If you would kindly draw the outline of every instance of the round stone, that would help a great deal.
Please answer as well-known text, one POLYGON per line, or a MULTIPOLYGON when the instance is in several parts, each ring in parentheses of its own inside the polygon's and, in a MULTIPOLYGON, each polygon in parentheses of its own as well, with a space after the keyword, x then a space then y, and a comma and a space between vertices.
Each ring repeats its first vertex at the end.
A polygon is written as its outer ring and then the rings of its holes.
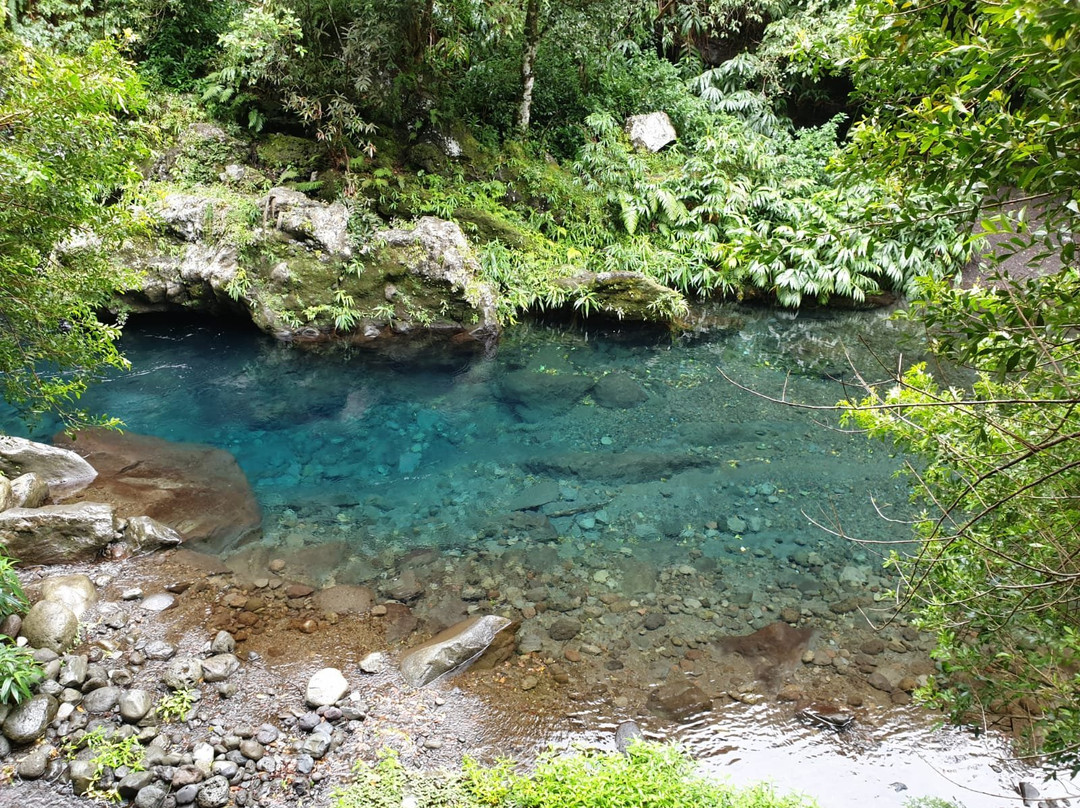
POLYGON ((21 634, 32 647, 48 649, 60 653, 69 647, 75 640, 78 630, 78 620, 74 613, 64 604, 48 600, 42 600, 35 604, 22 622, 21 634))
POLYGON ((335 668, 324 668, 315 673, 308 682, 306 693, 306 703, 311 707, 327 706, 333 704, 343 697, 348 689, 348 683, 341 671, 335 668))
POLYGON ((218 775, 207 780, 199 787, 196 797, 196 804, 201 808, 219 808, 227 804, 229 797, 229 782, 225 777, 218 775))

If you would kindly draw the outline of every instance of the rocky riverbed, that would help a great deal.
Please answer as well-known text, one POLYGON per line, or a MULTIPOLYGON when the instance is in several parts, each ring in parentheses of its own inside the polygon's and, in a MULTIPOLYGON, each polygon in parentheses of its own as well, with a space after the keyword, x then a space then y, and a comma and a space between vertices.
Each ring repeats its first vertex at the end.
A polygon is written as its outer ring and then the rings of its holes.
POLYGON ((292 805, 303 794, 326 800, 333 786, 345 781, 352 761, 392 746, 412 765, 454 765, 465 754, 534 754, 531 742, 553 736, 583 699, 604 704, 612 719, 635 718, 648 726, 688 720, 728 703, 782 702, 796 712, 845 723, 871 707, 906 703, 919 677, 930 671, 926 641, 905 625, 874 633, 851 601, 855 586, 834 602, 778 591, 758 605, 709 600, 708 565, 693 551, 655 571, 655 586, 638 599, 627 599, 543 554, 548 548, 514 550, 506 541, 469 559, 417 553, 408 567, 422 591, 443 590, 467 612, 501 611, 515 623, 469 671, 430 688, 411 689, 396 670, 398 656, 439 626, 439 608, 413 597, 414 606, 363 587, 335 586, 319 590, 293 579, 287 559, 271 558, 260 570, 247 559, 231 564, 187 550, 165 551, 136 559, 27 571, 25 581, 35 597, 72 585, 86 596, 78 644, 61 654, 42 648, 36 653, 50 674, 35 698, 42 707, 10 709, 3 725, 8 741, 4 762, 14 779, 3 794, 37 794, 43 781, 58 794, 87 788, 87 752, 61 752, 98 727, 139 738, 146 751, 147 772, 107 772, 98 786, 114 786, 138 805, 292 805), (536 570, 524 608, 499 607, 503 594, 489 589, 471 599, 487 575, 512 581, 511 567, 536 570), (187 721, 165 721, 152 710, 164 697, 186 687, 197 697, 187 721), (344 691, 310 701, 307 682, 326 666, 342 672, 344 691), (820 614, 796 604, 821 600, 820 614))

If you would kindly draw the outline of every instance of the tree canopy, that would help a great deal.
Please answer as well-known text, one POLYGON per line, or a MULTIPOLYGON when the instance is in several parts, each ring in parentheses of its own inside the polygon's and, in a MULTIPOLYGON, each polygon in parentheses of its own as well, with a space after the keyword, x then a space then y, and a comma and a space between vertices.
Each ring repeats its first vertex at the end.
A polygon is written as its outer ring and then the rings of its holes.
POLYGON ((5 398, 31 413, 53 409, 77 418, 73 405, 91 377, 102 369, 124 363, 116 348, 117 327, 100 322, 96 311, 123 282, 117 270, 102 259, 102 251, 124 231, 125 207, 106 203, 136 176, 136 161, 144 152, 135 116, 145 102, 140 82, 114 46, 99 42, 77 59, 28 46, 6 33, 0 35, 0 237, 0 370, 5 398))
POLYGON ((919 552, 893 556, 907 583, 903 601, 915 604, 924 626, 937 632, 941 675, 923 695, 950 708, 958 718, 996 716, 1030 732, 1034 747, 1077 769, 1080 765, 1080 533, 1080 459, 1080 365, 1076 348, 1080 280, 1073 240, 1080 219, 1076 178, 1080 165, 1080 4, 1055 0, 984 2, 859 0, 860 46, 853 61, 857 87, 869 107, 853 133, 849 164, 937 196, 945 208, 967 205, 975 236, 995 235, 989 267, 1024 249, 1036 277, 1015 279, 990 272, 969 290, 928 282, 907 315, 924 323, 938 354, 974 372, 971 386, 944 387, 920 365, 883 384, 868 384, 866 399, 846 403, 851 421, 921 457, 908 468, 924 511, 916 524, 919 552), (897 59, 885 55, 890 43, 898 47, 897 59))

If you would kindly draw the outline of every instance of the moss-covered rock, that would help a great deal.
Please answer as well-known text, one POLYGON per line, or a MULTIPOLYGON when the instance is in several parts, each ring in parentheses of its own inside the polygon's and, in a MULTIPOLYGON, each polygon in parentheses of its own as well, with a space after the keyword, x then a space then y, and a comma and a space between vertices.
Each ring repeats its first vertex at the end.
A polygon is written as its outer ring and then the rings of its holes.
POLYGON ((151 169, 151 175, 157 179, 183 183, 209 185, 218 182, 228 165, 243 165, 249 160, 250 148, 248 143, 227 133, 220 127, 207 123, 195 123, 186 128, 177 138, 175 145, 163 152, 151 169))
POLYGON ((233 198, 232 209, 220 194, 191 192, 164 194, 157 208, 160 236, 133 242, 120 260, 143 271, 142 287, 124 293, 117 304, 132 313, 184 309, 220 314, 242 314, 261 329, 283 340, 304 343, 342 342, 375 347, 427 347, 435 343, 486 350, 498 335, 495 289, 481 280, 473 250, 456 223, 423 217, 414 228, 385 230, 364 245, 355 245, 349 232, 348 211, 340 204, 326 205, 290 189, 276 188, 264 199, 233 198), (212 227, 207 220, 231 221, 249 209, 262 211, 261 220, 244 229, 212 227))
POLYGON ((634 272, 579 272, 558 281, 558 286, 566 292, 567 297, 579 311, 589 314, 597 313, 623 321, 634 322, 674 322, 687 313, 688 308, 685 298, 678 292, 640 273, 634 272))
POLYGON ((262 138, 256 145, 256 153, 260 165, 273 176, 277 177, 290 170, 297 179, 308 180, 311 174, 327 166, 327 157, 325 147, 316 141, 286 134, 275 133, 262 138))

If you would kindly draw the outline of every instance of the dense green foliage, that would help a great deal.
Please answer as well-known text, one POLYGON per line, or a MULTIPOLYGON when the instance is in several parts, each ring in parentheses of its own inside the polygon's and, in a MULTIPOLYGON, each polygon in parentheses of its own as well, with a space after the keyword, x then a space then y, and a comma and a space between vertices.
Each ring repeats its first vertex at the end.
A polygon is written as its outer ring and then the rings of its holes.
POLYGON ((695 763, 675 746, 648 743, 632 744, 627 754, 581 753, 542 756, 530 774, 516 774, 510 760, 489 768, 467 759, 460 773, 406 771, 394 754, 384 754, 375 766, 361 762, 356 766, 353 784, 337 793, 334 808, 398 808, 407 794, 412 794, 421 805, 453 808, 638 808, 647 805, 656 808, 802 808, 815 804, 803 797, 778 795, 766 785, 742 789, 704 779, 695 770, 695 763))
POLYGON ((15 570, 15 559, 10 558, 5 552, 4 547, 0 544, 0 622, 12 614, 22 614, 28 606, 28 602, 19 578, 15 570))
POLYGON ((929 283, 908 315, 924 322, 939 354, 976 371, 976 382, 963 389, 946 388, 918 366, 887 385, 870 385, 867 399, 849 404, 854 422, 919 454, 926 464, 910 467, 924 512, 918 523, 919 552, 895 557, 925 627, 937 632, 941 675, 924 695, 964 719, 975 715, 1012 719, 1013 727, 1030 730, 1034 745, 1075 769, 1080 767, 1080 604, 1077 523, 1080 369, 1075 348, 1080 280, 1072 237, 1080 224, 1076 173, 1080 166, 1080 54, 1074 45, 1080 26, 1080 5, 1046 0, 1007 0, 1003 2, 865 2, 860 5, 864 27, 856 70, 860 87, 872 107, 856 132, 852 158, 877 175, 888 174, 959 208, 966 189, 983 192, 981 205, 967 205, 969 219, 992 233, 1016 233, 999 244, 998 259, 1034 245, 1025 258, 1035 264, 1055 256, 1064 268, 1059 274, 1024 281, 993 279, 995 285, 963 291, 929 283), (901 42, 901 59, 880 59, 884 42, 901 42), (1028 217, 1025 203, 1039 201, 1039 216, 1028 217), (994 200, 1010 197, 1007 216, 994 200))
POLYGON ((27 46, 5 33, 0 36, 0 169, 0 370, 5 398, 31 413, 48 407, 68 412, 94 371, 124 363, 113 344, 119 330, 98 320, 96 312, 122 280, 101 256, 122 230, 125 208, 103 203, 136 176, 135 160, 143 154, 138 128, 128 118, 144 104, 141 87, 130 68, 112 46, 101 42, 76 59, 27 46))
POLYGON ((32 687, 43 678, 42 666, 34 659, 30 649, 16 646, 5 637, 0 637, 0 705, 23 702, 31 697, 33 692, 32 687))

